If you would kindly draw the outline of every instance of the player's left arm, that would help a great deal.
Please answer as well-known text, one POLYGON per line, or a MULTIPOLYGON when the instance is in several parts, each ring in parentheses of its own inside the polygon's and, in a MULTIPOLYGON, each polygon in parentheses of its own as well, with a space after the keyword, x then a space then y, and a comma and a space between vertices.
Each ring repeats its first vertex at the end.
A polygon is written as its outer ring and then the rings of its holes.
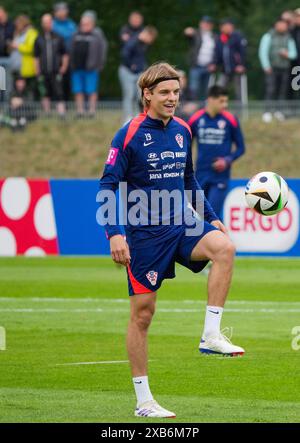
POLYGON ((236 118, 236 124, 231 126, 231 137, 232 143, 235 147, 234 151, 224 157, 221 157, 216 160, 213 165, 214 169, 218 172, 222 172, 231 167, 232 163, 245 154, 246 149, 244 137, 239 123, 236 118))
POLYGON ((227 169, 231 167, 231 164, 243 155, 244 155, 246 149, 245 144, 244 138, 239 122, 237 118, 235 118, 235 122, 231 124, 231 136, 232 144, 234 144, 235 148, 230 154, 224 157, 219 157, 214 163, 213 168, 218 172, 222 172, 227 169))
POLYGON ((230 164, 235 161, 239 158, 244 155, 246 150, 244 137, 238 120, 236 117, 236 125, 232 126, 232 132, 231 130, 232 136, 232 142, 233 142, 235 146, 235 150, 231 153, 229 157, 225 157, 229 159, 230 164))

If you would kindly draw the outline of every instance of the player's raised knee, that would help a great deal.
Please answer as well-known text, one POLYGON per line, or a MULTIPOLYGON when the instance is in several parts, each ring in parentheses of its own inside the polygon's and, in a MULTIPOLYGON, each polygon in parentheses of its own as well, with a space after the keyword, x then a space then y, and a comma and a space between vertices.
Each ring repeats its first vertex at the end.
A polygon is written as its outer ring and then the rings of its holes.
POLYGON ((223 246, 221 250, 224 255, 229 258, 233 258, 235 256, 236 250, 235 246, 231 240, 229 239, 227 239, 223 246))
POLYGON ((228 238, 225 238, 219 246, 218 251, 214 254, 213 261, 218 261, 216 260, 222 261, 226 261, 231 260, 234 258, 236 251, 235 247, 232 241, 228 238))

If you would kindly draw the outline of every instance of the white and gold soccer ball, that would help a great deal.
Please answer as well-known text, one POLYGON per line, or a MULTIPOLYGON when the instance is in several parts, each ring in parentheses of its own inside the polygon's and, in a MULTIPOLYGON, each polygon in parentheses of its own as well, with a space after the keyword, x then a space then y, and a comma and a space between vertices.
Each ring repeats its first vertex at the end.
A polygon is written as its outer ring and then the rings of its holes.
POLYGON ((248 206, 260 214, 267 216, 271 216, 279 213, 285 208, 288 202, 289 189, 285 180, 279 175, 273 172, 261 172, 253 177, 248 183, 245 190, 245 197, 248 206))

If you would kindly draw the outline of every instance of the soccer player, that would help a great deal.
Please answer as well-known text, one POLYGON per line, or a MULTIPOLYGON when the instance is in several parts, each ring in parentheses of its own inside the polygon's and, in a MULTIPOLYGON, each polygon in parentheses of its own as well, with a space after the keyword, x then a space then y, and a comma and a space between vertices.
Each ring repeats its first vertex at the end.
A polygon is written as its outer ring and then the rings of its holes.
POLYGON ((214 86, 209 89, 207 102, 205 108, 198 111, 189 119, 188 123, 191 128, 193 137, 197 140, 198 148, 198 154, 196 168, 196 178, 219 219, 221 219, 221 215, 224 202, 228 189, 232 163, 244 154, 245 150, 245 145, 243 135, 238 120, 234 115, 227 111, 228 103, 228 94, 227 90, 220 86, 214 86), (235 144, 235 150, 231 149, 235 144))
MULTIPOLYGON (((154 400, 149 386, 147 372, 147 334, 155 311, 157 292, 164 279, 175 278, 175 261, 196 273, 201 271, 211 259, 213 263, 208 280, 208 303, 203 334, 199 347, 201 352, 228 355, 243 355, 244 349, 234 345, 221 333, 220 326, 223 310, 231 281, 235 250, 225 228, 212 209, 209 203, 204 198, 204 217, 201 234, 188 235, 186 220, 181 224, 162 224, 166 214, 162 208, 158 208, 159 222, 135 226, 131 223, 125 224, 126 238, 121 235, 120 224, 107 220, 106 232, 109 239, 112 258, 117 263, 123 264, 127 270, 131 310, 127 336, 127 347, 137 402, 134 416, 145 417, 175 417, 174 413, 163 408, 154 400)), ((113 140, 100 184, 100 191, 115 193, 121 181, 126 182, 128 193, 141 191, 151 199, 151 191, 177 191, 182 195, 189 190, 192 196, 190 201, 193 207, 197 207, 197 192, 200 188, 194 176, 192 163, 191 144, 192 138, 189 126, 182 120, 174 116, 179 97, 180 88, 178 72, 167 63, 158 63, 149 67, 138 79, 145 111, 128 123, 118 131, 113 140)), ((170 221, 174 218, 178 207, 170 205, 170 221)), ((130 216, 133 206, 127 194, 127 212, 130 216)), ((104 201, 99 208, 104 213, 104 201)), ((184 205, 180 209, 187 211, 184 205)))

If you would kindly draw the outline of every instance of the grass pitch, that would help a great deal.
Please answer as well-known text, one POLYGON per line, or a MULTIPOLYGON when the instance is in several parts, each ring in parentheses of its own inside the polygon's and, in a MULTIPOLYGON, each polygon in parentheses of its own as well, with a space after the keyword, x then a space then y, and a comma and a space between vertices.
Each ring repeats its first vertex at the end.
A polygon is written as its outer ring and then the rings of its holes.
MULTIPOLYGON (((94 178, 100 175, 107 157, 109 147, 113 136, 122 124, 121 115, 115 111, 102 111, 99 115, 97 120, 92 120, 59 122, 55 120, 39 120, 31 124, 25 132, 13 133, 8 129, 1 127, 1 145, 5 148, 0 150, 1 177, 51 177, 94 178)), ((233 178, 250 177, 260 171, 264 171, 267 164, 270 171, 276 171, 284 177, 298 177, 300 166, 299 146, 300 134, 299 118, 286 120, 280 124, 275 121, 268 125, 261 121, 261 114, 242 123, 247 147, 246 155, 233 164, 232 173, 233 178)), ((194 154, 196 157, 196 146, 194 146, 194 154)))
MULTIPOLYGON (((125 346, 125 337, 129 308, 125 271, 117 267, 107 258, 55 258, 37 259, 14 258, 0 260, 0 325, 7 329, 7 351, 0 351, 0 422, 129 422, 142 421, 133 416, 135 401, 125 346)), ((165 282, 159 293, 157 311, 150 331, 149 348, 149 378, 155 398, 165 407, 177 413, 177 418, 171 422, 300 422, 300 352, 292 349, 292 329, 300 324, 300 260, 237 259, 233 284, 222 326, 232 326, 234 330, 234 342, 246 348, 246 355, 242 358, 225 358, 200 356, 198 348, 205 312, 206 280, 205 275, 195 275, 178 266, 176 279, 165 282)), ((145 422, 164 422, 156 418, 145 422)))

